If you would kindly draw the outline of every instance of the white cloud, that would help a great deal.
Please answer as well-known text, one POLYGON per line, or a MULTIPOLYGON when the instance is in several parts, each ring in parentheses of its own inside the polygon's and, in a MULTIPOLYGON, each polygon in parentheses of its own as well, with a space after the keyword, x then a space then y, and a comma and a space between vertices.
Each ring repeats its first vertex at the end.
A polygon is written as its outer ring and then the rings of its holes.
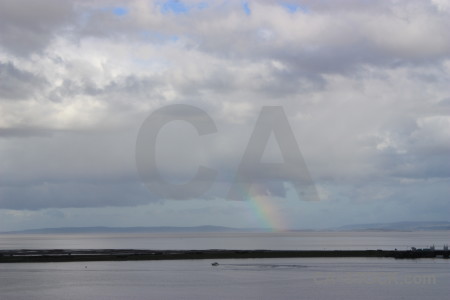
MULTIPOLYGON (((0 206, 17 209, 30 208, 115 205, 124 206, 142 204, 147 196, 139 187, 134 168, 134 145, 138 127, 150 112, 167 104, 184 103, 200 107, 210 114, 217 124, 219 133, 200 140, 198 147, 185 147, 190 142, 175 135, 167 140, 161 166, 169 176, 191 176, 198 162, 219 169, 220 187, 209 195, 222 198, 241 158, 261 107, 265 105, 283 105, 311 172, 329 202, 343 197, 361 199, 367 191, 375 201, 391 201, 394 194, 401 199, 399 180, 449 178, 445 161, 449 149, 449 101, 450 41, 447 33, 450 23, 448 5, 441 1, 300 1, 305 10, 292 13, 273 1, 250 1, 251 14, 247 16, 238 2, 216 3, 182 14, 162 14, 159 6, 147 1, 128 1, 128 14, 118 17, 109 10, 116 2, 100 1, 95 2, 75 1, 61 4, 48 0, 54 5, 52 9, 31 13, 1 1, 0 18, 0 154, 0 206), (376 188, 351 192, 355 184, 366 187, 376 180, 376 188), (174 160, 181 164, 186 161, 184 168, 174 168, 174 160), (122 183, 123 191, 113 187, 116 182, 122 183), (44 193, 41 187, 47 184, 50 188, 44 193), (179 149, 186 151, 173 159, 179 149), (77 202, 76 197, 93 200, 77 202), (338 185, 346 192, 336 192, 338 185)), ((426 190, 423 185, 411 186, 407 189, 426 190)), ((440 203, 443 193, 439 192, 436 201, 440 203)))

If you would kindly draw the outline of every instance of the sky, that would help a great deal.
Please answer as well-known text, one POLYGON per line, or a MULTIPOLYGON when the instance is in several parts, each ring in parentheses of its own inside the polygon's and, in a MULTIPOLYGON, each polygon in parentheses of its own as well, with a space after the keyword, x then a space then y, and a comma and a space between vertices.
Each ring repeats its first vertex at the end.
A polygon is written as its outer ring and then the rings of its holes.
MULTIPOLYGON (((48 227, 99 226, 182 226, 215 225, 237 227, 319 229, 349 224, 406 221, 449 221, 450 203, 450 2, 445 0, 371 1, 358 0, 318 1, 172 1, 0 0, 0 231, 48 227), (296 194, 292 177, 285 176, 283 180, 256 180, 244 200, 228 200, 227 193, 233 184, 264 107, 281 107, 295 138, 305 167, 302 172, 310 177, 318 196, 316 201, 307 201, 296 194), (138 135, 147 118, 165 107, 182 104, 197 108, 211 118, 217 130, 202 136, 181 111, 179 119, 160 127, 155 148, 156 166, 164 181, 175 185, 190 182, 201 165, 215 170, 214 182, 202 195, 177 199, 156 193, 139 175, 136 154, 138 135)), ((282 164, 286 162, 280 139, 272 132, 261 161, 282 164)), ((262 172, 255 166, 248 173, 256 176, 262 172)))

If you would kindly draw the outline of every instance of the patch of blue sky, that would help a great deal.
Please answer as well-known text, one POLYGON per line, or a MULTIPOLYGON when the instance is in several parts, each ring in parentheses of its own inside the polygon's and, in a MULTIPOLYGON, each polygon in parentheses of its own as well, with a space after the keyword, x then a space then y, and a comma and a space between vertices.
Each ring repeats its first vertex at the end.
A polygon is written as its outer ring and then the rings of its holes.
POLYGON ((127 8, 125 7, 115 7, 113 8, 112 9, 112 13, 117 16, 124 16, 128 14, 129 12, 127 8))
POLYGON ((201 10, 206 8, 208 7, 208 3, 206 2, 201 2, 197 4, 196 7, 196 8, 201 10))
POLYGON ((160 9, 160 10, 163 14, 167 14, 172 13, 177 15, 178 14, 185 14, 189 12, 193 9, 197 9, 200 10, 204 9, 208 7, 208 3, 206 2, 200 2, 193 4, 189 4, 191 5, 186 4, 182 1, 178 0, 166 0, 168 1, 161 2, 159 3, 160 9))
POLYGON ((288 12, 293 13, 299 12, 308 13, 310 12, 308 8, 298 4, 288 3, 280 3, 281 6, 285 8, 288 12))
POLYGON ((243 1, 241 2, 242 8, 244 11, 246 15, 250 15, 251 14, 251 10, 248 2, 243 1))

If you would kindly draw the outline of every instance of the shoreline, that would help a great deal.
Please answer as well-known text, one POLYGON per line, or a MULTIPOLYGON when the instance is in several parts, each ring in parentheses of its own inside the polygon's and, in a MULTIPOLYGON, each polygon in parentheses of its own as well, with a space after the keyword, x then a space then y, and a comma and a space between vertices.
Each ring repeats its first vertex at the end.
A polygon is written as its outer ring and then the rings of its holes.
POLYGON ((230 259, 263 258, 305 258, 332 257, 336 258, 343 257, 371 257, 386 258, 407 259, 430 258, 443 258, 448 259, 449 252, 441 250, 429 251, 419 251, 405 250, 401 251, 393 250, 221 250, 217 249, 201 250, 147 250, 125 249, 92 249, 80 250, 62 249, 34 250, 22 249, 20 250, 0 250, 0 263, 21 263, 46 262, 120 261, 157 260, 180 260, 203 259, 230 259))

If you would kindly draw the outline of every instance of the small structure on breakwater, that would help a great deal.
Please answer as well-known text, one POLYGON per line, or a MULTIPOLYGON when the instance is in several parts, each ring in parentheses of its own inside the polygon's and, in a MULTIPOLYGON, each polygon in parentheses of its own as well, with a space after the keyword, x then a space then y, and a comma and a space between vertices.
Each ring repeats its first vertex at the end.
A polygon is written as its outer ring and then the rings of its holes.
POLYGON ((407 251, 400 251, 395 253, 394 257, 397 258, 412 258, 410 259, 419 258, 433 258, 438 257, 449 258, 449 254, 448 245, 444 245, 442 250, 436 250, 436 249, 435 245, 433 245, 428 248, 424 248, 422 249, 414 247, 411 247, 411 250, 407 251))

